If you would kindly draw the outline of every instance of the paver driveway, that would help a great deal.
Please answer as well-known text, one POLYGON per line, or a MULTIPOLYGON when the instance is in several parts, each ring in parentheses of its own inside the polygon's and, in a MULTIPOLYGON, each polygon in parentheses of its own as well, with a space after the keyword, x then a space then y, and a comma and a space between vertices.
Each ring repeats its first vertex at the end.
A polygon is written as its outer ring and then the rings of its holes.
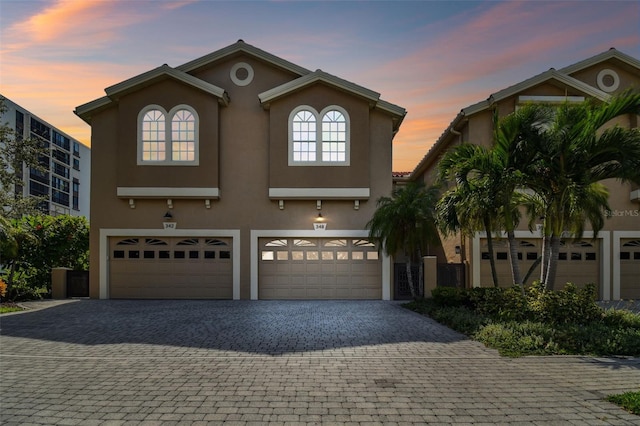
POLYGON ((457 423, 480 424, 640 424, 640 419, 601 399, 605 395, 639 388, 640 384, 640 360, 579 357, 537 357, 509 359, 390 301, 109 301, 83 300, 25 313, 3 316, 0 320, 0 423, 5 424, 220 424, 311 423, 396 424, 457 423))

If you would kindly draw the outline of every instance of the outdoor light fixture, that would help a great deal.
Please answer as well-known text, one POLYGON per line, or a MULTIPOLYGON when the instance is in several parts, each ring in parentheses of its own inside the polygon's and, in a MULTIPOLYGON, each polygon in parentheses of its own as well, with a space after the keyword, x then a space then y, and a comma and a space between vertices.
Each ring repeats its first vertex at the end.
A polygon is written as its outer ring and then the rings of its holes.
POLYGON ((456 254, 460 254, 461 252, 461 247, 459 246, 455 246, 455 252, 456 254))
POLYGON ((315 220, 317 222, 323 222, 325 220, 321 213, 319 212, 315 220))
POLYGON ((171 212, 167 211, 164 215, 163 217, 166 221, 167 220, 173 219, 173 214, 172 216, 171 212))

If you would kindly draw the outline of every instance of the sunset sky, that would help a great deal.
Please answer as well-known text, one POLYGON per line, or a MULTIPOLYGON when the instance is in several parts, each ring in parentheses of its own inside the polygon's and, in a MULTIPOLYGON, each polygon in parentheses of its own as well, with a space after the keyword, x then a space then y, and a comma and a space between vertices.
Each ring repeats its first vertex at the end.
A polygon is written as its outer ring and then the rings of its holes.
POLYGON ((394 171, 411 171, 461 109, 486 98, 492 93, 552 68, 561 68, 613 48, 640 59, 640 1, 338 1, 324 2, 304 1, 86 0, 0 0, 0 93, 89 146, 91 128, 72 113, 75 107, 104 95, 104 88, 166 63, 174 67, 234 43, 239 39, 310 70, 320 69, 380 93, 383 99, 406 108, 409 113, 394 141, 394 171))

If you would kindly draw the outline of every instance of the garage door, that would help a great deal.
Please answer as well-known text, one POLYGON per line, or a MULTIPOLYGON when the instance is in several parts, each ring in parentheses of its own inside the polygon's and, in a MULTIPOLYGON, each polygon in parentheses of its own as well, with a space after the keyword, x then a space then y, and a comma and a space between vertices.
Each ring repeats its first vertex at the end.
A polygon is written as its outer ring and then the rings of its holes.
POLYGON ((640 240, 621 240, 620 263, 620 299, 640 299, 640 240))
POLYGON ((260 253, 259 274, 259 299, 382 299, 381 261, 375 246, 369 240, 348 238, 341 239, 297 238, 265 238, 259 240, 260 253))
POLYGON ((109 294, 111 298, 185 298, 232 299, 232 240, 227 238, 187 238, 141 237, 139 238, 110 238, 110 247, 109 294))
MULTIPOLYGON (((563 288, 567 282, 571 282, 582 288, 586 283, 595 283, 599 289, 600 279, 599 269, 600 261, 599 256, 600 252, 598 242, 594 241, 562 241, 560 245, 559 256, 556 279, 556 288, 563 288)), ((494 253, 500 286, 510 286, 512 277, 508 246, 505 240, 494 241, 494 253)), ((523 278, 541 253, 542 240, 536 239, 534 240, 518 240, 518 255, 521 273, 523 278)), ((481 282, 483 286, 492 286, 492 281, 488 250, 486 240, 482 240, 481 282)), ((537 266, 527 283, 539 279, 541 266, 537 266)))

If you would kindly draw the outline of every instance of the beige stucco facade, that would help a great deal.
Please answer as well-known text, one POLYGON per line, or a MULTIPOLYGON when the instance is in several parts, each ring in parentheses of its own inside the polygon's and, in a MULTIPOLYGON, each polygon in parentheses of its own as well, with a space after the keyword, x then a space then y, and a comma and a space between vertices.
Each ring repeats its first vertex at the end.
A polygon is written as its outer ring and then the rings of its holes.
MULTIPOLYGON (((120 292, 125 297, 168 297, 258 299, 260 290, 264 239, 287 240, 287 244, 316 244, 318 256, 334 256, 322 244, 332 248, 345 241, 356 262, 361 254, 357 246, 367 237, 366 225, 375 210, 375 200, 391 192, 391 144, 406 111, 379 98, 379 94, 320 71, 311 72, 241 41, 174 69, 166 65, 106 89, 107 96, 78 107, 76 113, 92 126, 91 252, 91 298, 112 298, 114 289, 137 285, 135 280, 148 280, 156 269, 166 276, 145 281, 135 293, 120 292), (307 106, 318 112, 337 107, 347 115, 349 160, 346 164, 290 165, 290 131, 292 110, 307 106), (141 114, 152 105, 168 112, 186 106, 196 114, 197 161, 190 163, 155 164, 140 160, 141 114), (199 293, 190 280, 207 283, 202 274, 216 275, 226 289, 199 293), (168 280, 173 271, 187 271, 191 268, 166 266, 183 258, 199 269, 202 263, 212 262, 190 278, 183 272, 168 280), (326 228, 320 231, 313 228, 320 212, 326 228), (215 261, 232 272, 217 273, 215 261), (118 274, 114 275, 114 256, 118 256, 118 274), (154 281, 170 288, 159 291, 154 281)), ((369 260, 369 271, 377 270, 375 291, 362 298, 390 298, 390 259, 382 256, 369 260)), ((341 292, 330 272, 319 274, 328 289, 318 297, 335 299, 350 293, 341 292)), ((312 290, 295 292, 297 298, 314 297, 312 290)), ((272 294, 287 295, 286 288, 272 294)))
MULTIPOLYGON (((438 161, 445 152, 460 143, 467 142, 490 147, 492 143, 493 117, 495 111, 502 117, 514 111, 521 104, 528 102, 558 103, 568 101, 578 102, 593 98, 605 102, 611 96, 631 88, 640 89, 640 61, 612 48, 606 52, 559 70, 552 69, 491 95, 488 99, 462 109, 436 143, 425 156, 408 179, 424 181, 428 184, 435 182, 438 161)), ((581 242, 565 241, 562 246, 556 283, 571 281, 580 286, 590 282, 597 283, 600 299, 640 298, 640 252, 640 223, 640 193, 637 186, 610 180, 604 182, 609 191, 610 216, 596 238, 588 229, 581 242)), ((466 286, 471 287, 492 285, 484 235, 480 233, 470 238, 457 235, 443 238, 443 251, 438 262, 466 263, 466 286)), ((524 274, 532 262, 534 253, 540 253, 541 237, 539 232, 531 232, 523 219, 516 234, 521 245, 519 252, 522 257, 520 264, 524 274)), ((496 250, 498 271, 502 285, 508 285, 511 275, 507 249, 498 238, 496 250)), ((629 128, 637 128, 639 116, 629 115, 616 119, 613 123, 629 128)))

